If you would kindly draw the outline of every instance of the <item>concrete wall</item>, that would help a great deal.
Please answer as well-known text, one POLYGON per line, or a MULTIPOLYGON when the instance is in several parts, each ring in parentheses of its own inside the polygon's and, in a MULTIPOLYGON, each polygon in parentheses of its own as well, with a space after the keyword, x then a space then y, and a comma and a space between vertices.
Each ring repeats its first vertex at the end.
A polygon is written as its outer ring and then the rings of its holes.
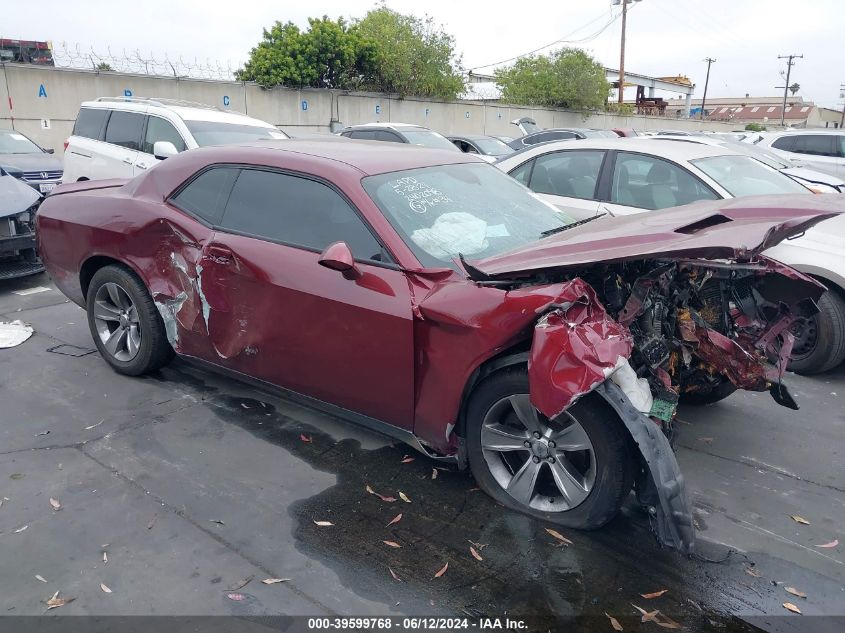
POLYGON ((581 114, 562 110, 501 105, 497 102, 445 102, 413 98, 399 99, 388 95, 311 89, 300 90, 281 88, 266 90, 254 84, 54 68, 14 64, 0 64, 0 127, 17 129, 44 146, 61 150, 63 141, 69 136, 81 102, 103 96, 120 96, 128 94, 195 101, 243 112, 272 123, 293 134, 300 132, 329 132, 332 119, 347 125, 376 121, 396 121, 424 125, 445 134, 472 133, 518 136, 519 132, 509 121, 522 116, 532 116, 542 127, 579 127, 653 129, 730 130, 733 125, 681 119, 638 116, 624 117, 607 114, 595 114, 585 119, 581 114))

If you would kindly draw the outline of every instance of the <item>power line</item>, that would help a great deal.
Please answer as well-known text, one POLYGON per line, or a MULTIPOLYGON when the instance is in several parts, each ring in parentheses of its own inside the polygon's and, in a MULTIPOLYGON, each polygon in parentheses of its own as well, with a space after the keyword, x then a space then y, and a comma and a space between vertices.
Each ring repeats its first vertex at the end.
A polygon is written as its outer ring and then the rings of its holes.
POLYGON ((605 16, 603 14, 586 23, 573 31, 566 34, 563 38, 559 39, 528 52, 520 54, 510 58, 487 64, 473 66, 469 71, 495 66, 509 62, 528 56, 555 45, 566 43, 582 43, 590 41, 596 38, 608 28, 620 17, 621 13, 613 15, 611 10, 611 19, 595 32, 583 38, 572 40, 565 39, 589 26, 605 16))

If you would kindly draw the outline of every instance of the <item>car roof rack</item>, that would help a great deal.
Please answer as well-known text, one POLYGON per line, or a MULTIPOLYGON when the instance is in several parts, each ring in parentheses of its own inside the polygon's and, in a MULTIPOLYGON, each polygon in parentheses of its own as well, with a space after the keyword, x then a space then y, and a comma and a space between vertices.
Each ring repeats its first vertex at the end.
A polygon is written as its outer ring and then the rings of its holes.
POLYGON ((224 109, 203 103, 177 99, 152 97, 121 96, 117 97, 99 97, 94 100, 97 102, 123 102, 136 103, 159 107, 189 107, 230 113, 246 116, 241 113, 236 111, 224 109))

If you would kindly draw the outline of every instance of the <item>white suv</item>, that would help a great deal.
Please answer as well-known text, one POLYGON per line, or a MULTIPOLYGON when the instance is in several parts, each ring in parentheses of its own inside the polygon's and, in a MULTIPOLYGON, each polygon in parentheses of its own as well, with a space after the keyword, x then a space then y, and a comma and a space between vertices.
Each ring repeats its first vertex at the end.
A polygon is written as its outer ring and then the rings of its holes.
POLYGON ((100 98, 82 104, 71 135, 65 143, 64 170, 64 182, 112 178, 130 178, 154 166, 158 161, 185 150, 203 146, 245 142, 263 139, 287 139, 287 135, 271 124, 236 112, 224 111, 202 104, 166 99, 129 97, 100 98))
POLYGON ((845 129, 802 129, 760 134, 754 136, 752 141, 759 146, 770 149, 787 158, 798 161, 807 166, 845 179, 845 129))

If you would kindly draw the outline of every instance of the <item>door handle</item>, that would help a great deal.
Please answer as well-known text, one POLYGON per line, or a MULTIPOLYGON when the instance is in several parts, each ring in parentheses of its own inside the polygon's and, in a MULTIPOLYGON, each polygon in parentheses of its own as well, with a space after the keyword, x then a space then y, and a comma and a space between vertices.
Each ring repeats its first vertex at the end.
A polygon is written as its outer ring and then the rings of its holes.
POLYGON ((132 159, 128 157, 124 157, 122 160, 122 162, 130 165, 134 162, 133 161, 132 159))
POLYGON ((209 245, 206 250, 206 255, 218 263, 225 264, 229 262, 233 256, 232 252, 228 247, 217 245, 209 245))
POLYGON ((137 162, 136 167, 140 169, 144 169, 144 170, 148 168, 148 165, 147 165, 143 163, 138 163, 137 162))

